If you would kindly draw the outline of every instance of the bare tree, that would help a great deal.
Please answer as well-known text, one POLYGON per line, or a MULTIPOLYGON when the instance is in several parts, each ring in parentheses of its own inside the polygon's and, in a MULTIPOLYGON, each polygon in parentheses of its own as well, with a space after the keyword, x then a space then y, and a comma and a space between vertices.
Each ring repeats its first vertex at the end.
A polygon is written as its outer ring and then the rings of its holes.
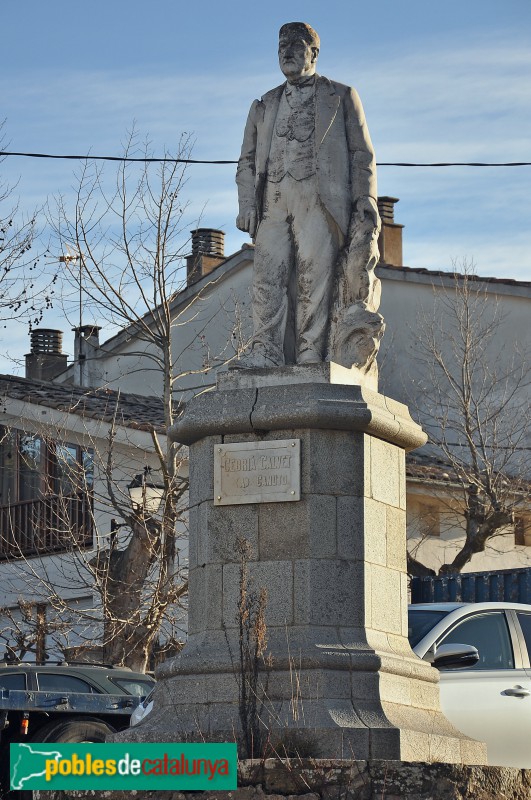
POLYGON ((52 634, 55 626, 46 619, 46 604, 28 601, 23 598, 19 598, 16 609, 8 607, 0 608, 0 639, 5 649, 5 660, 12 660, 23 659, 27 654, 32 653, 37 663, 44 664, 46 657, 46 637, 52 634))
MULTIPOLYGON (((110 435, 107 463, 104 472, 109 501, 124 522, 113 524, 108 549, 99 548, 88 566, 101 600, 104 619, 103 644, 105 659, 113 663, 122 663, 144 671, 149 663, 151 652, 167 618, 186 595, 188 586, 185 562, 178 550, 187 518, 188 479, 180 474, 180 466, 183 460, 183 448, 168 441, 163 449, 156 429, 151 430, 152 439, 164 491, 160 513, 152 514, 146 501, 146 484, 142 488, 144 496, 141 504, 131 507, 130 497, 125 501, 116 484, 113 450, 114 427, 110 435), (121 524, 130 532, 121 545, 115 531, 121 524)), ((144 476, 148 478, 149 470, 146 466, 144 476)))
MULTIPOLYGON (((91 523, 96 548, 87 552, 83 537, 79 541, 78 526, 69 526, 69 498, 57 506, 56 528, 63 548, 68 551, 61 560, 65 577, 58 583, 57 572, 25 563, 57 614, 66 614, 65 588, 73 582, 95 591, 99 599, 99 607, 83 610, 84 637, 88 645, 93 628, 101 623, 104 659, 143 670, 174 607, 183 601, 187 588, 184 557, 180 551, 186 528, 188 479, 183 471, 187 450, 164 435, 181 410, 183 385, 202 384, 200 375, 238 354, 238 315, 236 309, 209 305, 200 313, 193 310, 201 304, 200 291, 183 306, 179 296, 187 281, 182 259, 188 248, 189 237, 182 192, 187 179, 184 165, 177 160, 189 158, 191 141, 184 135, 177 153, 160 165, 121 162, 114 175, 114 183, 110 185, 101 169, 88 162, 82 167, 74 209, 60 199, 57 214, 50 216, 64 264, 65 280, 69 280, 80 315, 90 313, 112 327, 113 332, 125 331, 129 345, 120 355, 122 363, 128 359, 154 389, 144 393, 158 395, 159 422, 142 422, 151 439, 145 465, 164 490, 161 509, 153 514, 142 503, 133 507, 124 486, 125 470, 123 452, 119 457, 116 436, 122 425, 119 397, 112 414, 107 442, 93 441, 91 446, 99 475, 99 497, 94 496, 94 512, 91 523), (196 370, 182 368, 183 343, 181 333, 191 322, 202 359, 196 370), (215 314, 222 314, 229 333, 215 352, 204 333, 215 314), (113 518, 111 536, 108 529, 111 514, 113 518)), ((149 156, 148 152, 135 150, 135 136, 130 137, 124 156, 149 156)), ((90 487, 80 485, 72 489, 71 496, 95 493, 95 485, 90 487)), ((87 480, 82 470, 78 480, 87 480)))
MULTIPOLYGON (((460 515, 465 537, 455 556, 440 568, 439 573, 458 572, 477 554, 484 551, 489 541, 495 536, 513 529, 516 513, 529 510, 529 441, 528 428, 531 373, 524 342, 516 341, 510 319, 496 296, 496 287, 476 276, 473 266, 465 262, 449 286, 443 282, 435 287, 433 307, 422 311, 415 334, 417 366, 415 385, 417 411, 429 434, 432 450, 445 466, 447 486, 440 492, 439 501, 445 505, 450 516, 460 515)), ((410 553, 409 568, 411 574, 434 574, 410 553)))
MULTIPOLYGON (((40 266, 42 253, 35 253, 35 243, 37 231, 37 214, 23 215, 15 195, 15 187, 0 180, 0 323, 4 328, 13 321, 20 320, 32 326, 39 324, 45 310, 51 308, 57 277, 56 273, 49 274, 40 266)), ((0 126, 0 150, 4 150, 5 142, 2 132, 3 122, 0 126)), ((0 158, 0 165, 4 162, 5 158, 0 158)))

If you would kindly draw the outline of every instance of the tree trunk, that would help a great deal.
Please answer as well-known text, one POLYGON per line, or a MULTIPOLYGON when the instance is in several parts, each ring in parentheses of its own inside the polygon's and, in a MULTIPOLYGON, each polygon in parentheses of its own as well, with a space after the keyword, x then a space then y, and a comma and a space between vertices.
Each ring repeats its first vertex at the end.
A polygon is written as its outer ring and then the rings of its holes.
POLYGON ((467 530, 465 543, 463 547, 457 554, 451 563, 443 565, 439 570, 439 574, 459 573, 472 558, 476 554, 484 551, 487 541, 501 530, 514 522, 514 516, 512 511, 504 508, 480 517, 475 517, 469 512, 467 516, 467 530))
POLYGON ((123 664, 139 671, 145 671, 148 662, 149 648, 155 635, 150 636, 142 623, 142 615, 145 586, 152 566, 160 548, 160 535, 159 524, 153 520, 132 519, 130 523, 132 532, 128 545, 124 550, 115 550, 108 553, 108 568, 104 598, 104 659, 114 664, 123 664))

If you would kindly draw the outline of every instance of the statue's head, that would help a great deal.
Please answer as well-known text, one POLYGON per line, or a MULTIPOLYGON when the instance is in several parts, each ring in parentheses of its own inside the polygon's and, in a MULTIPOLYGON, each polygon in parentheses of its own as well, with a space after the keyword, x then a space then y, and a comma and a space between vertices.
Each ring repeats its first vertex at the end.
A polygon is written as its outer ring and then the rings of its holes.
POLYGON ((288 80, 294 82, 300 79, 314 74, 320 46, 320 41, 317 33, 308 23, 298 22, 291 22, 283 25, 279 32, 279 63, 282 71, 288 80))

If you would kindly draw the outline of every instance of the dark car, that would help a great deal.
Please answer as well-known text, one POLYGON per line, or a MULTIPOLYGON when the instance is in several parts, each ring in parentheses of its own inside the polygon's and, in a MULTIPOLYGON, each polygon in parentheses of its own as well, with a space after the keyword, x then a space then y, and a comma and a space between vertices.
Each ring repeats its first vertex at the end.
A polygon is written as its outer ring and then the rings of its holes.
POLYGON ((149 675, 134 672, 127 668, 101 665, 83 664, 54 664, 40 665, 21 663, 12 664, 0 662, 0 689, 54 692, 57 691, 79 693, 120 695, 131 695, 138 698, 146 696, 154 686, 155 680, 149 675))

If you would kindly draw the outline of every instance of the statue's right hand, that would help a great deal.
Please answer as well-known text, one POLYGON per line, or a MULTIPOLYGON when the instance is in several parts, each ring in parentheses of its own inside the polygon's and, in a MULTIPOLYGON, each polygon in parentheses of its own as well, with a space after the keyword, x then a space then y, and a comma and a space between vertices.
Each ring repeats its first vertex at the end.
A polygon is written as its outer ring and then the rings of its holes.
POLYGON ((256 232, 257 222, 257 215, 255 207, 250 207, 244 211, 240 212, 236 220, 236 224, 237 228, 250 234, 251 238, 254 238, 256 232))

